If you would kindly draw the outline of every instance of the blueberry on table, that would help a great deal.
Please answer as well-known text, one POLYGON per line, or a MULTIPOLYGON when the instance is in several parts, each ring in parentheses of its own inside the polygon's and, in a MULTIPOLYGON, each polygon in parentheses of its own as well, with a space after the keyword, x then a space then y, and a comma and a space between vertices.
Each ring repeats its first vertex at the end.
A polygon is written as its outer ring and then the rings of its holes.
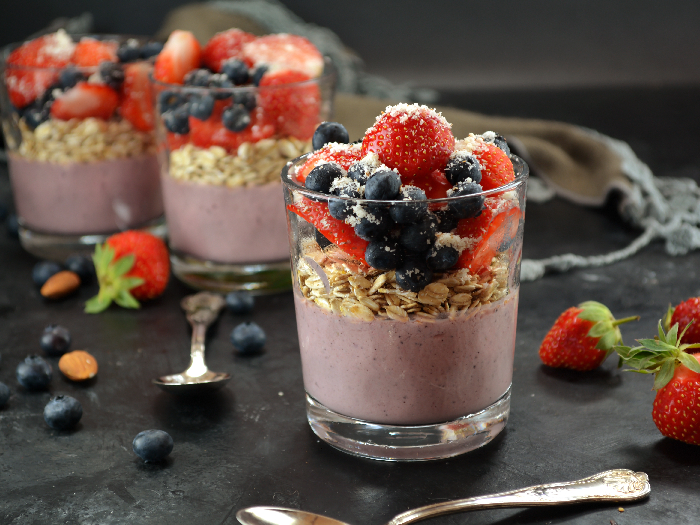
POLYGON ((389 212, 386 208, 376 206, 362 205, 360 215, 357 215, 358 221, 354 228, 355 233, 362 239, 370 241, 377 240, 387 234, 394 224, 390 217, 389 212))
POLYGON ((242 60, 235 58, 231 58, 222 62, 220 70, 221 73, 227 76, 232 83, 237 86, 249 83, 250 77, 248 66, 242 60))
POLYGON ((95 271, 93 262, 90 257, 76 254, 68 257, 65 262, 65 267, 78 275, 82 284, 91 282, 95 276, 95 271))
POLYGON ((140 48, 140 58, 147 59, 157 55, 161 52, 164 46, 162 42, 149 42, 145 44, 140 48))
POLYGON ((400 244, 407 249, 414 252, 424 252, 430 248, 434 243, 437 231, 437 220, 433 214, 428 213, 418 222, 404 226, 400 234, 399 239, 400 244))
POLYGON ((365 199, 372 200, 395 200, 399 195, 399 191, 401 187, 401 179, 399 174, 393 171, 387 170, 379 170, 369 177, 365 186, 365 199))
POLYGON ((71 336, 69 330, 62 326, 58 325, 50 325, 45 328, 40 341, 40 346, 48 356, 60 356, 67 352, 71 343, 71 336))
POLYGON ((414 186, 402 186, 397 200, 398 202, 390 208, 390 217, 398 224, 410 224, 418 221, 425 216, 428 210, 427 203, 420 201, 425 201, 427 198, 424 190, 414 186))
POLYGON ((415 292, 419 291, 432 282, 433 273, 424 261, 415 257, 409 257, 396 269, 395 274, 396 282, 402 289, 415 292))
POLYGON ((449 160, 444 170, 446 178, 453 186, 470 178, 472 182, 479 183, 482 177, 480 165, 475 156, 471 155, 456 155, 449 160))
POLYGON ((29 355, 24 361, 20 362, 16 369, 16 377, 21 386, 29 390, 42 390, 47 388, 52 378, 52 368, 44 359, 36 355, 29 355))
POLYGON ((237 315, 244 315, 252 312, 254 305, 254 297, 247 291, 234 291, 226 294, 226 305, 231 312, 237 315))
POLYGON ((240 354, 252 354, 262 349, 266 341, 266 335, 264 331, 260 326, 253 322, 244 322, 235 327, 232 331, 230 337, 231 342, 240 354))
POLYGON ((305 186, 307 189, 321 193, 328 194, 331 192, 331 186, 334 180, 343 176, 345 171, 337 164, 332 162, 328 162, 317 166, 310 171, 305 180, 305 186))
POLYGON ((189 123, 189 113, 188 104, 184 104, 172 110, 166 111, 163 115, 163 122, 168 131, 178 134, 186 134, 190 132, 189 123))
POLYGON ((187 73, 184 78, 184 85, 196 87, 208 87, 211 75, 211 72, 206 69, 196 69, 187 73))
POLYGON ((214 108, 214 97, 209 94, 197 94, 190 97, 189 108, 189 115, 199 120, 204 121, 210 117, 214 108))
POLYGON ((45 407, 43 415, 46 423, 52 428, 56 430, 68 430, 74 428, 81 419, 83 412, 82 407, 79 401, 72 397, 64 395, 58 395, 50 400, 45 407))
POLYGON ((426 257, 426 263, 430 269, 441 272, 446 271, 453 267, 458 261, 459 257, 459 253, 455 248, 448 246, 443 246, 439 247, 434 247, 430 249, 426 257))
POLYGON ((241 132, 249 126, 251 122, 251 118, 249 113, 243 105, 239 104, 234 104, 228 107, 223 111, 221 119, 225 128, 232 132, 241 132))
POLYGON ((396 241, 391 240, 371 241, 365 250, 365 259, 369 265, 379 270, 386 271, 395 269, 402 262, 403 254, 401 249, 396 241))
POLYGON ((335 122, 326 122, 321 123, 316 129, 312 138, 312 146, 314 150, 318 150, 328 143, 338 143, 345 144, 349 143, 349 135, 347 129, 342 124, 335 122))
POLYGON ((9 388, 5 383, 1 382, 0 383, 0 408, 4 407, 7 403, 9 400, 11 393, 10 389, 9 388))
POLYGON ((477 194, 481 192, 482 188, 479 184, 472 182, 460 182, 452 189, 447 192, 448 197, 454 197, 473 196, 452 202, 448 206, 452 213, 460 219, 471 218, 478 216, 483 209, 485 200, 483 196, 477 194))
POLYGON ((32 273, 32 278, 37 287, 42 287, 50 277, 62 270, 60 265, 52 261, 40 261, 33 266, 32 273))
POLYGON ((132 449, 134 453, 146 462, 158 462, 163 460, 171 453, 174 443, 172 438, 167 432, 160 430, 145 430, 136 435, 132 443, 132 449))

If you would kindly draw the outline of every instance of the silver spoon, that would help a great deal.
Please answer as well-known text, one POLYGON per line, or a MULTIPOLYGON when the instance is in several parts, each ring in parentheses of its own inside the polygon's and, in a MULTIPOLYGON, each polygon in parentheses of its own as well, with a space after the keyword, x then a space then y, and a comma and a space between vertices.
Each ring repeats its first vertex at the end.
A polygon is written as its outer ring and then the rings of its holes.
MULTIPOLYGON (((492 508, 543 506, 590 502, 614 502, 631 501, 643 498, 651 492, 648 478, 645 473, 622 469, 603 472, 577 481, 533 486, 512 491, 433 504, 404 512, 394 517, 385 525, 404 525, 428 518, 451 513, 492 508)), ((236 514, 238 521, 244 525, 349 525, 341 521, 304 511, 284 508, 259 506, 240 510, 236 514)))
POLYGON ((153 380, 153 383, 165 391, 177 393, 197 393, 201 391, 218 389, 224 386, 231 378, 230 374, 209 371, 205 363, 205 337, 207 328, 214 322, 225 304, 224 298, 220 295, 208 292, 202 292, 182 298, 181 306, 186 312, 187 319, 192 326, 191 361, 188 369, 181 373, 163 376, 153 380))

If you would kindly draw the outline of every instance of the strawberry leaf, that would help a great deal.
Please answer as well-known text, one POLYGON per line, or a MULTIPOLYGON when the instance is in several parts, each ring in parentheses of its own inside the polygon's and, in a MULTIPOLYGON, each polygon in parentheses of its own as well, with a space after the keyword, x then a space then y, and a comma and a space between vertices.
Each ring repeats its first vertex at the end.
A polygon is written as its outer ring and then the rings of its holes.
POLYGON ((642 339, 637 341, 644 346, 643 347, 649 350, 657 352, 672 352, 676 347, 663 341, 658 341, 654 339, 642 339))
POLYGON ((99 294, 86 301, 84 312, 88 313, 99 313, 103 311, 111 304, 111 300, 103 298, 99 294))
POLYGON ((669 359, 664 361, 656 375, 654 383, 653 389, 658 390, 662 388, 667 385, 672 378, 674 373, 675 367, 675 359, 669 359))
POLYGON ((594 322, 611 320, 613 317, 609 309, 602 304, 594 301, 589 301, 579 304, 579 306, 583 311, 579 313, 578 318, 594 322))
POLYGON ((609 351, 613 349, 614 345, 618 342, 618 334, 613 330, 609 330, 600 338, 596 346, 597 349, 609 351))
POLYGON ((131 294, 128 290, 120 290, 117 294, 114 300, 119 306, 126 308, 136 309, 140 308, 140 304, 131 294))
POLYGON ((694 372, 700 373, 700 364, 695 357, 689 354, 685 353, 681 353, 678 357, 679 361, 686 367, 694 372))
POLYGON ((613 330, 612 324, 609 319, 608 320, 600 321, 593 325, 587 334, 588 337, 602 337, 613 330))
MULTIPOLYGON (((670 328, 666 334, 666 342, 674 347, 678 345, 679 341, 678 334, 678 322, 670 328)), ((661 321, 659 321, 659 326, 661 326, 661 321)))
POLYGON ((115 278, 124 276, 127 273, 132 269, 135 261, 135 257, 132 253, 121 257, 112 264, 111 267, 112 276, 115 278))

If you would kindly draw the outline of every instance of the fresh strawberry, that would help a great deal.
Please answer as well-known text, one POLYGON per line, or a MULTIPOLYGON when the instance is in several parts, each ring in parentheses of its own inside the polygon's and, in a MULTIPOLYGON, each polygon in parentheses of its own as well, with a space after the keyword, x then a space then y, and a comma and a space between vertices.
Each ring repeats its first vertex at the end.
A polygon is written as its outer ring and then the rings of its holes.
POLYGON ((452 188, 444 173, 439 170, 434 170, 433 172, 429 173, 418 174, 409 181, 410 185, 418 187, 425 191, 427 199, 441 199, 447 197, 447 191, 452 188))
POLYGON ((319 202, 304 198, 299 202, 288 205, 288 209, 316 227, 326 238, 334 243, 341 250, 366 265, 367 264, 364 257, 365 251, 369 242, 358 237, 355 233, 353 227, 345 223, 330 216, 327 202, 319 202))
POLYGON ((75 65, 81 67, 89 67, 96 66, 105 61, 118 62, 117 53, 118 45, 116 42, 102 41, 87 37, 83 37, 76 46, 71 61, 75 65))
POLYGON ((242 57, 242 50, 244 45, 255 40, 255 36, 239 29, 235 28, 215 34, 207 43, 202 51, 202 61, 205 66, 215 72, 220 72, 222 63, 229 58, 238 58, 242 57))
POLYGON ((185 76, 188 72, 199 67, 201 62, 201 47, 199 43, 192 33, 188 31, 176 30, 171 33, 162 50, 156 59, 154 66, 154 78, 165 83, 178 84, 182 84, 185 76))
POLYGON ((486 143, 483 148, 479 148, 473 152, 481 167, 482 179, 480 183, 484 191, 497 188, 513 181, 515 177, 512 163, 504 151, 492 144, 486 143))
POLYGON ((306 140, 311 138, 317 126, 320 122, 319 117, 321 98, 319 87, 315 82, 307 82, 311 78, 304 73, 292 70, 280 70, 275 72, 265 74, 259 83, 258 103, 275 123, 279 134, 285 136, 293 136, 301 140, 306 140))
POLYGON ((637 319, 639 317, 632 317, 616 320, 608 308, 602 304, 594 301, 589 301, 581 304, 577 307, 571 307, 561 314, 545 337, 539 350, 539 357, 545 365, 557 368, 567 368, 580 371, 587 371, 597 368, 613 351, 615 346, 622 343, 622 337, 618 325, 637 319))
POLYGON ((190 138, 189 134, 178 134, 170 132, 166 132, 166 138, 169 151, 174 151, 179 149, 185 145, 190 142, 190 138))
POLYGON ((324 66, 323 57, 316 47, 307 39, 301 36, 286 34, 273 34, 258 38, 244 45, 242 51, 242 56, 246 61, 254 66, 265 65, 270 73, 285 69, 295 70, 303 73, 310 78, 320 77, 324 66))
POLYGON ((150 131, 154 129, 154 112, 152 98, 151 84, 149 78, 150 66, 143 62, 139 62, 124 65, 124 72, 125 76, 122 88, 122 100, 120 110, 122 116, 126 119, 137 129, 143 131, 150 131))
POLYGON ((296 175, 299 182, 303 185, 309 172, 321 162, 333 162, 339 165, 347 171, 351 165, 358 161, 362 158, 359 145, 347 144, 327 144, 322 148, 310 154, 306 161, 296 175))
POLYGON ((674 308, 670 306, 665 319, 665 325, 667 330, 676 323, 680 326, 686 326, 684 338, 684 343, 700 343, 700 297, 693 297, 681 303, 674 308))
POLYGON ((426 174, 444 167, 454 147, 455 140, 448 123, 440 114, 425 106, 417 105, 399 104, 387 108, 376 120, 374 126, 367 130, 362 143, 363 156, 370 152, 377 153, 381 161, 390 168, 399 170, 404 183, 410 183, 410 178, 420 174, 426 174))
POLYGON ((692 355, 686 351, 700 347, 700 343, 681 343, 687 333, 688 327, 678 336, 679 325, 675 324, 665 333, 660 320, 658 327, 658 338, 638 340, 641 346, 634 347, 618 346, 616 350, 620 356, 621 361, 639 373, 655 373, 655 379, 653 388, 657 391, 652 410, 652 417, 657 427, 664 436, 679 440, 691 444, 700 445, 700 419, 696 410, 700 404, 700 363, 697 355, 692 355))
POLYGON ((124 308, 140 308, 139 300, 152 299, 162 294, 168 282, 170 270, 168 249, 162 239, 144 231, 130 230, 113 235, 102 245, 97 245, 93 257, 96 272, 100 286, 99 294, 87 301, 85 309, 86 313, 97 313, 106 309, 113 301, 124 308))
POLYGON ((23 44, 9 54, 6 65, 5 82, 11 103, 18 108, 23 108, 43 94, 45 90, 59 78, 57 69, 67 65, 73 53, 75 45, 70 37, 63 30, 59 32, 43 36, 23 44), (35 68, 49 68, 44 70, 35 68))
POLYGON ((250 142, 254 143, 273 136, 275 132, 275 126, 267 117, 263 109, 258 107, 251 114, 251 125, 239 132, 232 132, 223 125, 221 117, 224 109, 230 105, 230 101, 216 101, 212 114, 205 122, 193 117, 189 117, 190 135, 191 142, 198 147, 205 148, 213 146, 221 146, 229 152, 236 152, 239 146, 245 142, 250 142))
POLYGON ((51 116, 60 120, 81 119, 93 117, 107 120, 112 116, 118 105, 119 99, 117 92, 105 85, 85 82, 79 82, 73 88, 69 89, 55 99, 51 107, 51 116))

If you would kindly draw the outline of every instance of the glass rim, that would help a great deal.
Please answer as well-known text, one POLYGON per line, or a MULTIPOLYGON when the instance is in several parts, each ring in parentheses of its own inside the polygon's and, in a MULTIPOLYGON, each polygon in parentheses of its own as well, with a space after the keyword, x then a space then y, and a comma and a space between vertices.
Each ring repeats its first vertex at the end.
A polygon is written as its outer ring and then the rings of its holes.
POLYGON ((315 152, 309 152, 288 162, 281 171, 281 182, 290 190, 297 191, 303 195, 317 201, 324 201, 337 200, 367 203, 390 206, 403 205, 414 205, 418 203, 431 205, 436 204, 445 205, 461 200, 473 199, 481 197, 485 198, 502 194, 515 189, 522 185, 529 177, 529 166, 523 159, 514 154, 510 154, 509 158, 513 164, 515 175, 514 180, 500 187, 467 195, 414 201, 400 200, 373 200, 361 198, 331 195, 311 190, 301 185, 296 179, 292 178, 289 172, 290 168, 299 165, 315 152))

